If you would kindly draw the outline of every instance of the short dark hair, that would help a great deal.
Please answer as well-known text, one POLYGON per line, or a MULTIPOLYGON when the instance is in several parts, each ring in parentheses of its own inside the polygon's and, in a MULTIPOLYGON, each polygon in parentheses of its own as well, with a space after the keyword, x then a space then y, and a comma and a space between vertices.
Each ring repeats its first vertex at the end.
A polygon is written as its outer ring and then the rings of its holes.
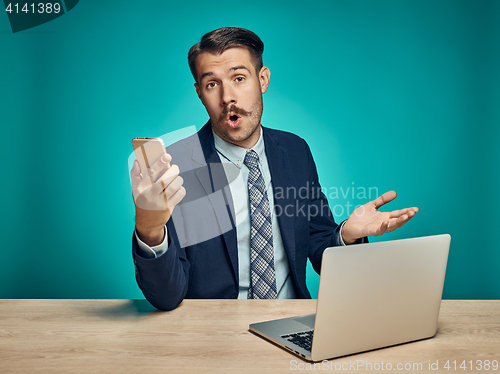
POLYGON ((196 82, 199 83, 197 79, 195 61, 199 54, 206 52, 214 54, 221 54, 228 49, 236 47, 240 47, 247 48, 251 55, 256 72, 258 73, 263 66, 262 53, 263 55, 264 45, 260 38, 253 32, 243 28, 237 27, 225 27, 214 30, 203 35, 200 42, 191 47, 188 54, 188 61, 191 72, 196 82))

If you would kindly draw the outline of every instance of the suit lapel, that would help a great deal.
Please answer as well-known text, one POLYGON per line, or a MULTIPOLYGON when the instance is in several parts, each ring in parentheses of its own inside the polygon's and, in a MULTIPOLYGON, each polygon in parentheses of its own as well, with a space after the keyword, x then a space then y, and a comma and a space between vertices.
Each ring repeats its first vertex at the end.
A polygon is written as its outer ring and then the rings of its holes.
POLYGON ((198 132, 198 137, 201 147, 201 149, 195 145, 193 151, 192 160, 205 167, 198 168, 195 174, 206 193, 216 215, 228 253, 237 282, 239 282, 238 263, 238 256, 236 232, 234 218, 234 210, 232 198, 226 177, 219 157, 216 151, 210 121, 198 132))
MULTIPOLYGON (((239 281, 237 238, 234 220, 234 208, 231 193, 225 177, 213 178, 214 174, 220 176, 219 167, 222 171, 220 159, 215 148, 210 121, 198 132, 198 137, 201 147, 194 146, 192 160, 204 167, 197 168, 196 175, 206 193, 213 208, 221 228, 226 227, 230 218, 232 229, 223 233, 223 237, 237 282, 239 281), (221 194, 214 193, 222 189, 221 194)), ((278 140, 274 137, 263 127, 264 144, 272 181, 274 197, 275 212, 279 212, 278 222, 285 251, 288 257, 291 271, 296 272, 294 222, 294 214, 285 214, 286 206, 292 206, 295 210, 295 201, 286 195, 287 188, 292 187, 291 169, 286 152, 280 145, 278 140)))
POLYGON ((278 222, 285 251, 288 257, 291 269, 295 274, 295 247, 294 218, 295 214, 286 214, 286 208, 292 205, 295 210, 295 202, 286 192, 288 187, 293 187, 291 175, 291 169, 285 149, 280 146, 278 139, 272 136, 267 129, 263 128, 264 136, 265 149, 271 176, 274 196, 275 214, 278 214, 278 222))

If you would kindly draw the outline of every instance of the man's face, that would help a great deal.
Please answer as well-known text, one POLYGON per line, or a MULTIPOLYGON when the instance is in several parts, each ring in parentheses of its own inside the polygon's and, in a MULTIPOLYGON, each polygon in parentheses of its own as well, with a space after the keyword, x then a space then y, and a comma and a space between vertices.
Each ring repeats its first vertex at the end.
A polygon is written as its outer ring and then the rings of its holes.
POLYGON ((237 47, 229 49, 219 55, 208 53, 201 53, 196 59, 195 65, 199 84, 195 84, 196 90, 199 97, 209 114, 214 132, 223 139, 236 145, 246 148, 254 147, 260 136, 260 123, 263 109, 262 94, 267 91, 270 77, 270 70, 264 66, 257 75, 249 50, 237 47))

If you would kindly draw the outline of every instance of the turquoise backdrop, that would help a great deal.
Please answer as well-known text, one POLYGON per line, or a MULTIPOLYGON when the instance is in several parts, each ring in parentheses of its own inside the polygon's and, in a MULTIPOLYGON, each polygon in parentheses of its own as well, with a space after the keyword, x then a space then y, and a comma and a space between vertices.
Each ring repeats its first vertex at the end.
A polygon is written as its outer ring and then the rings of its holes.
MULTIPOLYGON (((500 299, 500 252, 496 231, 500 225, 500 147, 500 0, 398 1, 258 1, 233 3, 213 1, 111 1, 81 0, 71 12, 39 27, 12 34, 6 14, 0 16, 0 117, 2 140, 0 298, 138 298, 143 297, 135 282, 131 251, 134 214, 127 163, 133 137, 154 137, 190 126, 202 127, 208 117, 196 94, 187 64, 187 50, 206 32, 219 27, 235 25, 254 30, 265 42, 264 62, 272 72, 270 89, 264 96, 263 125, 297 133, 308 141, 317 163, 320 179, 338 220, 346 219, 353 205, 362 204, 388 190, 395 189, 400 195, 387 209, 417 206, 422 210, 407 226, 382 238, 386 240, 449 233, 452 240, 443 298, 452 299, 500 299)), ((309 268, 308 283, 313 295, 317 295, 318 276, 309 268)))

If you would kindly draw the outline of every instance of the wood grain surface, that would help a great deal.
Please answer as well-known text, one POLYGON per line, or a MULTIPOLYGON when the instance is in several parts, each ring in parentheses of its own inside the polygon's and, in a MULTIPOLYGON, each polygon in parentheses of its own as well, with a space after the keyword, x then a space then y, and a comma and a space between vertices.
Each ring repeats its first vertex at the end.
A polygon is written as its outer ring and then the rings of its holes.
POLYGON ((156 311, 146 300, 0 300, 0 373, 254 373, 265 373, 326 371, 344 373, 388 373, 430 373, 500 373, 500 368, 493 370, 493 360, 500 361, 500 301, 455 301, 447 300, 442 302, 438 332, 434 338, 350 356, 312 365, 250 333, 247 326, 251 323, 315 312, 315 300, 185 300, 177 310, 169 312, 156 311), (491 363, 488 371, 485 366, 487 359, 491 363), (444 367, 449 359, 450 370, 444 367), (466 362, 466 369, 458 367, 466 362))

